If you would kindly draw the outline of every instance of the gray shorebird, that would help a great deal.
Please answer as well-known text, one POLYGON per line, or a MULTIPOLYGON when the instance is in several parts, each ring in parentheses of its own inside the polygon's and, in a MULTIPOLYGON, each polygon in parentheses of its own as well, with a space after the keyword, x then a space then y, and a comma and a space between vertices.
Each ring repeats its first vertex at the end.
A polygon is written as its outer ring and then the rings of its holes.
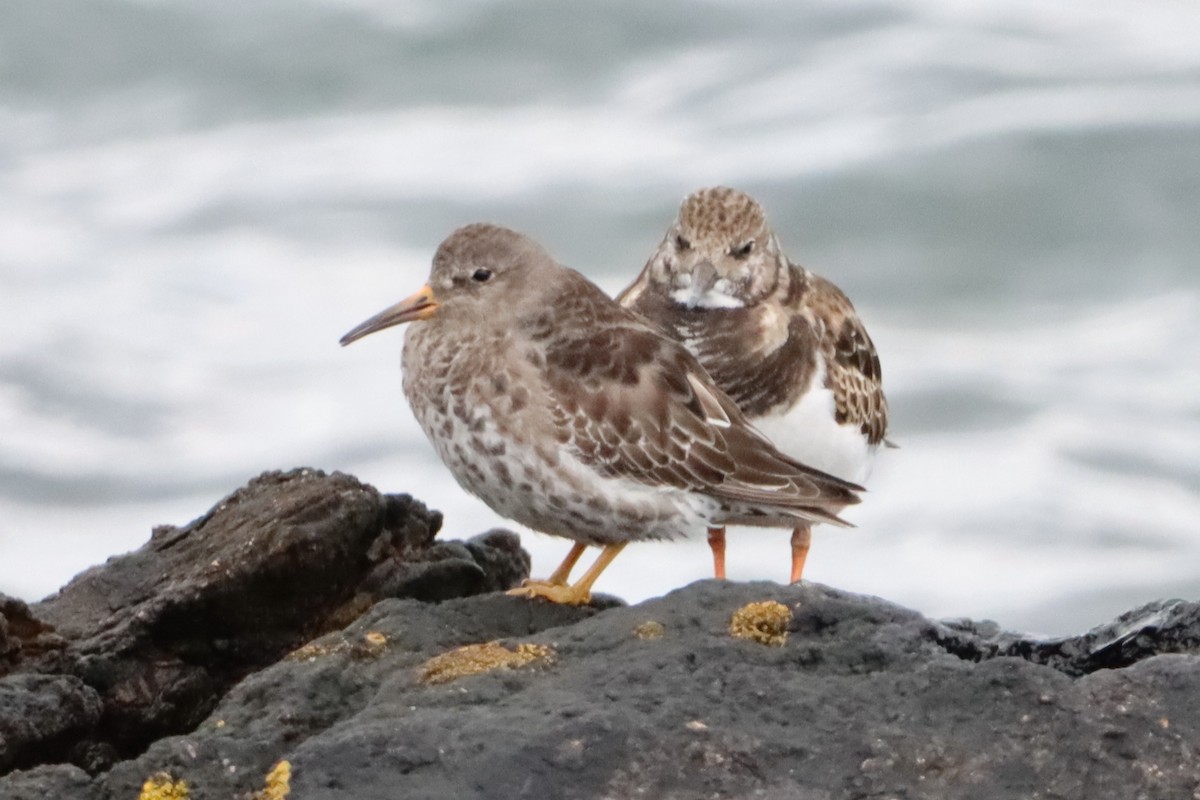
MULTIPOLYGON (((857 484, 866 479, 877 448, 885 441, 888 412, 877 351, 847 296, 831 282, 788 261, 758 202, 743 192, 725 186, 698 190, 683 201, 677 218, 637 279, 616 298, 622 305, 641 314, 687 347, 751 422, 791 457, 857 484)), ((801 520, 793 530, 791 582, 801 579, 811 540, 811 520, 801 520)), ((725 528, 715 526, 708 531, 716 577, 725 576, 725 528)))
POLYGON ((790 528, 813 520, 845 525, 836 512, 858 500, 859 486, 822 473, 779 452, 755 429, 685 348, 618 304, 580 274, 561 266, 532 239, 496 225, 474 224, 456 230, 436 250, 428 283, 413 295, 362 323, 340 339, 343 345, 394 325, 412 322, 403 347, 403 390, 421 427, 458 482, 500 514, 533 529, 573 540, 575 545, 547 581, 530 581, 510 593, 567 603, 586 603, 596 578, 630 541, 681 537, 710 525, 741 524, 790 528), (603 548, 597 560, 575 584, 568 584, 571 570, 589 544, 603 548))

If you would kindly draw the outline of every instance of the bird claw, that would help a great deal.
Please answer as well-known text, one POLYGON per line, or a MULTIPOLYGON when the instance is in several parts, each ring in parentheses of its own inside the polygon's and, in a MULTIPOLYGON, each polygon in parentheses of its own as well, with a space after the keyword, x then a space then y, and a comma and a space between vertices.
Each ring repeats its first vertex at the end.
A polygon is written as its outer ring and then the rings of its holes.
POLYGON ((533 580, 527 580, 519 587, 506 591, 509 596, 524 597, 529 599, 542 598, 554 603, 569 605, 586 605, 590 600, 590 594, 588 590, 562 584, 553 583, 549 581, 533 580))

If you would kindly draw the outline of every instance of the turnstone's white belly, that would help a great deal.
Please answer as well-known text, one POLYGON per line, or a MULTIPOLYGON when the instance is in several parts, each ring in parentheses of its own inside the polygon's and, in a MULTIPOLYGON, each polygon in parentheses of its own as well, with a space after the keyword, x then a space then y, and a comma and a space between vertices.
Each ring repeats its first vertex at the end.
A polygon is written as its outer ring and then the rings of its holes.
POLYGON ((836 407, 833 392, 825 386, 824 360, 818 356, 818 366, 806 390, 792 407, 773 409, 765 415, 751 420, 782 452, 808 465, 848 481, 861 484, 869 477, 877 446, 869 444, 859 425, 853 423, 839 424, 836 420, 836 407))

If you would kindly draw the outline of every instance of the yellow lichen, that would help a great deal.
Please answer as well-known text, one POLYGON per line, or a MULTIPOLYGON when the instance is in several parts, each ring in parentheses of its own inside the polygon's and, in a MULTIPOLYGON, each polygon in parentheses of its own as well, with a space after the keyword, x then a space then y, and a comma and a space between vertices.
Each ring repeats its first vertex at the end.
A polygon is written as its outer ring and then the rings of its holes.
POLYGON ((255 800, 285 800, 288 796, 290 789, 291 765, 287 760, 281 760, 271 769, 266 778, 265 789, 255 794, 255 800))
POLYGON ((464 646, 434 657, 425 662, 420 669, 422 681, 432 684, 445 683, 463 677, 488 672, 502 668, 516 668, 535 662, 549 662, 553 660, 554 650, 548 646, 528 643, 519 644, 515 650, 509 650, 498 642, 494 642, 464 646))
POLYGON ((729 630, 732 637, 752 640, 768 646, 782 646, 786 640, 792 615, 787 606, 775 601, 764 601, 745 605, 736 611, 731 618, 729 630))
POLYGON ((333 644, 309 643, 289 653, 286 657, 287 660, 300 661, 314 660, 314 659, 346 650, 348 646, 346 642, 342 641, 333 644))
POLYGON ((383 633, 375 631, 369 631, 363 635, 361 642, 351 649, 351 653, 352 657, 363 658, 369 657, 374 658, 384 653, 388 645, 388 639, 383 633))
POLYGON ((664 634, 666 628, 660 623, 652 620, 643 622, 635 627, 633 633, 638 639, 647 640, 652 640, 661 638, 664 634))
POLYGON ((183 779, 177 780, 163 771, 145 780, 137 800, 188 800, 189 796, 188 784, 183 779))
POLYGON ((352 643, 344 638, 331 643, 311 642, 289 653, 285 658, 295 661, 309 661, 336 654, 347 653, 352 657, 377 656, 385 650, 388 643, 386 635, 376 631, 369 631, 363 635, 360 641, 352 643))

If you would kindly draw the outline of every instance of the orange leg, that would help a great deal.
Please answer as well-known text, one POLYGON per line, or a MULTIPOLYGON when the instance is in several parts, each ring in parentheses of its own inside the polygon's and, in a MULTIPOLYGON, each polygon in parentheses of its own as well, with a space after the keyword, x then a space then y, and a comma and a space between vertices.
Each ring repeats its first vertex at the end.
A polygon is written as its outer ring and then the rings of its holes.
POLYGON ((725 549, 726 544, 725 531, 724 527, 708 528, 708 543, 712 552, 714 567, 714 577, 717 579, 726 579, 725 560, 725 549))
POLYGON ((551 575, 548 580, 548 583, 556 585, 567 585, 569 579, 570 573, 586 549, 586 545, 579 543, 575 543, 561 564, 551 575))
POLYGON ((811 542, 811 526, 805 525, 794 529, 791 539, 792 555, 792 563, 790 583, 800 582, 811 542))
MULTIPOLYGON (((511 590, 510 594, 520 593, 524 590, 533 587, 568 587, 570 573, 586 549, 586 545, 579 543, 575 543, 562 562, 547 580, 525 579, 518 589, 511 590)), ((527 592, 523 592, 524 596, 531 596, 527 592)))
MULTIPOLYGON (((599 576, 625 547, 627 542, 605 546, 597 559, 578 582, 570 586, 552 583, 548 581, 530 581, 521 587, 508 591, 509 595, 532 598, 541 597, 556 603, 575 605, 582 605, 590 602, 590 589, 599 576)), ((578 555, 572 549, 572 554, 577 561, 578 555)))

